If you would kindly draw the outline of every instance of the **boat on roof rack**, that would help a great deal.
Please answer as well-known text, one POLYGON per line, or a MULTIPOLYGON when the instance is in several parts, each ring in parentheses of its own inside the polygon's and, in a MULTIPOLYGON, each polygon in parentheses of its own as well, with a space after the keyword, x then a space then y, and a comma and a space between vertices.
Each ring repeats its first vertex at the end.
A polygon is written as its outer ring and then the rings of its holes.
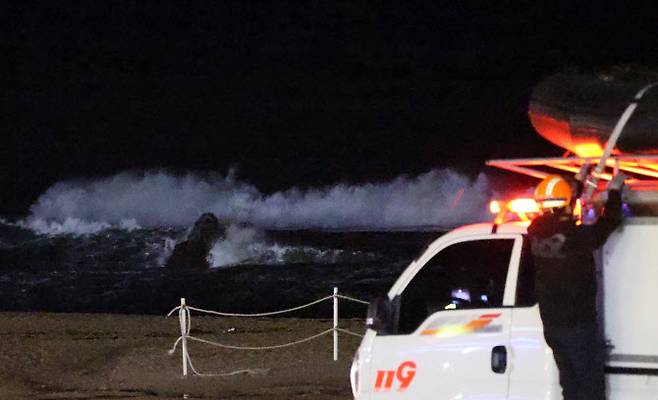
POLYGON ((633 215, 658 215, 658 96, 644 96, 658 85, 658 72, 636 71, 618 68, 613 75, 600 74, 595 76, 560 74, 550 77, 536 87, 530 102, 529 115, 532 125, 542 137, 567 150, 564 157, 489 160, 486 165, 541 179, 553 174, 578 173, 585 164, 593 166, 585 182, 585 187, 579 201, 581 205, 591 207, 605 199, 605 183, 621 171, 628 176, 624 196, 625 203, 633 209, 633 215), (612 119, 613 113, 621 113, 620 117, 612 119), (640 113, 634 114, 641 103, 640 113))
POLYGON ((641 107, 634 113, 632 121, 625 127, 623 136, 615 143, 615 154, 629 153, 634 154, 658 153, 658 91, 649 90, 658 80, 658 69, 635 65, 622 65, 603 69, 590 73, 561 72, 548 77, 539 83, 533 90, 529 104, 528 114, 531 124, 542 137, 554 144, 580 156, 602 156, 605 145, 629 102, 636 102, 642 98, 641 107))

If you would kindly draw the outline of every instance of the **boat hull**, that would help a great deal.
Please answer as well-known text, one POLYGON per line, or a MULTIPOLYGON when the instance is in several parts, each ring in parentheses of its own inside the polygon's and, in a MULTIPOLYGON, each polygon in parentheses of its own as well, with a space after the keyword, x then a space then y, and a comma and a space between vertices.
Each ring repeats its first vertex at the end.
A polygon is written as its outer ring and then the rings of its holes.
MULTIPOLYGON (((559 73, 541 81, 533 91, 529 106, 529 115, 532 125, 541 136, 554 144, 580 156, 589 157, 600 156, 613 129, 625 109, 634 99, 637 92, 649 83, 658 81, 658 71, 626 67, 616 67, 607 72, 595 74, 569 73, 559 73)), ((614 153, 641 153, 654 154, 658 153, 658 90, 652 89, 642 99, 618 140, 614 153)))

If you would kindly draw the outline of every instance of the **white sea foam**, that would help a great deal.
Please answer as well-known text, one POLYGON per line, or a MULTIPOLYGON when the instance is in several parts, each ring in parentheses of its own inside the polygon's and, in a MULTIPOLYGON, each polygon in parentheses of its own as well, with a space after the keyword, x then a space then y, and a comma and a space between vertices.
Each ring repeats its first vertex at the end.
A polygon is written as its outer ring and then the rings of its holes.
POLYGON ((67 217, 62 221, 52 219, 48 220, 32 217, 28 217, 27 219, 18 221, 15 225, 23 228, 30 229, 39 234, 52 235, 66 234, 81 235, 89 235, 96 234, 107 229, 112 228, 125 230, 129 232, 141 228, 134 219, 123 219, 114 225, 104 221, 88 221, 73 217, 67 217))
POLYGON ((111 227, 110 223, 104 222, 87 221, 72 217, 66 217, 63 221, 53 220, 46 220, 38 218, 29 218, 24 221, 19 221, 18 225, 22 227, 31 229, 36 232, 42 234, 52 235, 72 233, 74 234, 81 235, 94 234, 111 227))
POLYGON ((216 242, 209 252, 208 261, 212 267, 217 267, 231 265, 247 262, 261 257, 267 251, 269 246, 265 242, 262 233, 254 228, 241 228, 233 224, 227 227, 224 238, 216 242))
POLYGON ((157 260, 157 265, 161 266, 165 266, 167 261, 173 252, 177 243, 176 239, 169 237, 164 237, 164 243, 162 249, 155 249, 159 256, 157 260))
MULTIPOLYGON (((209 252, 208 259, 210 266, 214 268, 249 263, 263 265, 286 264, 302 262, 323 263, 336 263, 345 252, 340 249, 320 249, 307 246, 290 246, 274 243, 268 240, 262 231, 254 227, 243 227, 233 224, 226 228, 225 237, 215 243, 209 252)), ((358 256, 364 257, 360 254, 350 254, 351 257, 358 256)))
POLYGON ((402 176, 386 182, 351 185, 344 184, 303 190, 296 188, 265 195, 252 185, 236 180, 232 173, 226 176, 213 174, 203 176, 190 173, 181 176, 159 171, 140 173, 121 173, 107 178, 87 181, 64 181, 51 186, 31 207, 31 215, 19 224, 41 233, 54 234, 66 233, 79 234, 92 234, 108 228, 133 229, 140 227, 172 226, 177 227, 189 226, 204 212, 214 212, 222 221, 231 223, 246 222, 260 227, 281 228, 318 228, 341 229, 351 228, 380 229, 411 228, 421 226, 452 226, 485 218, 488 184, 484 174, 472 180, 452 170, 434 170, 417 176, 402 176))

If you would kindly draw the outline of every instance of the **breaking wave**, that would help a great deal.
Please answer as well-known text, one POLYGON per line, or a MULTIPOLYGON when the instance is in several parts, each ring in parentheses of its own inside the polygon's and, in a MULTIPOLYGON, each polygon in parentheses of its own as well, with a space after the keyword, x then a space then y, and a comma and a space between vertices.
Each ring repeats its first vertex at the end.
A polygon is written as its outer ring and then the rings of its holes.
MULTIPOLYGON (((308 229, 405 229, 428 226, 452 226, 485 219, 486 203, 489 197, 489 185, 483 173, 473 180, 450 169, 432 171, 416 176, 400 176, 390 181, 357 185, 339 184, 320 188, 304 189, 295 188, 266 195, 253 185, 237 180, 232 173, 201 175, 190 173, 181 176, 159 171, 140 173, 123 173, 97 180, 59 182, 48 189, 30 208, 30 215, 18 224, 36 232, 46 234, 93 234, 108 228, 117 228, 127 230, 165 226, 178 228, 190 226, 204 212, 212 212, 224 223, 248 223, 261 228, 308 229)), ((231 240, 243 240, 236 236, 231 240)), ((229 257, 227 252, 221 257, 229 257)))
POLYGON ((365 261, 375 258, 376 254, 365 251, 353 251, 341 249, 329 248, 322 249, 309 246, 296 246, 284 245, 273 242, 267 238, 263 231, 250 227, 243 227, 233 224, 227 227, 224 238, 216 242, 211 249, 208 256, 208 261, 212 268, 229 266, 247 263, 263 265, 290 264, 307 262, 320 263, 330 263, 365 261))

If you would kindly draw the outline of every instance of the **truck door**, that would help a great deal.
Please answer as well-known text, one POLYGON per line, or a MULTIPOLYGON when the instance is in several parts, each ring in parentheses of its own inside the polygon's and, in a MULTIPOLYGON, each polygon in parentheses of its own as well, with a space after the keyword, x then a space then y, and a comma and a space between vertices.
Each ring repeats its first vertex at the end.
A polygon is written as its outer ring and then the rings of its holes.
POLYGON ((514 264, 510 270, 507 289, 516 291, 510 330, 510 347, 512 356, 509 360, 510 366, 510 381, 509 398, 516 400, 555 400, 562 399, 557 370, 551 349, 546 344, 543 334, 543 327, 535 297, 535 276, 534 263, 529 244, 525 237, 519 264, 514 264))
POLYGON ((511 310, 504 307, 507 301, 513 302, 513 293, 505 294, 509 265, 517 261, 521 243, 520 237, 499 235, 491 235, 449 243, 439 249, 429 250, 415 263, 415 271, 405 271, 406 280, 393 295, 397 316, 397 329, 394 334, 376 336, 373 340, 369 391, 372 399, 467 399, 471 398, 506 399, 508 390, 509 327, 511 319, 511 310))

